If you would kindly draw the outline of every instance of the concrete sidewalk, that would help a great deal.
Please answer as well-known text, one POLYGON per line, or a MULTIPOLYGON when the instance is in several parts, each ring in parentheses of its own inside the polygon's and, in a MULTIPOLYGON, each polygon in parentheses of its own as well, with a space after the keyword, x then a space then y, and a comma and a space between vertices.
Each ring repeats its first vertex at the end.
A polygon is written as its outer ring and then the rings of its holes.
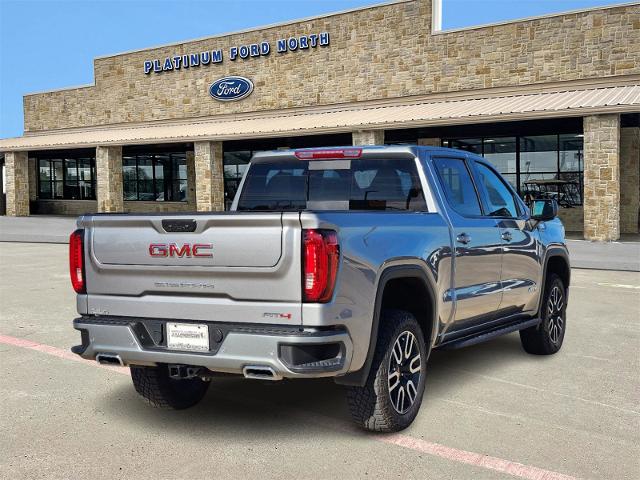
POLYGON ((640 271, 640 242, 635 241, 611 242, 593 242, 582 240, 572 240, 568 239, 567 244, 570 254, 571 266, 575 268, 582 268, 606 270, 635 271, 640 271))
MULTIPOLYGON (((632 241, 603 243, 572 239, 568 239, 567 243, 570 253, 572 267, 607 270, 640 271, 640 243, 634 236, 632 241)), ((16 217, 0 216, 0 241, 7 242, 36 243, 67 243, 70 234, 76 227, 76 217, 42 215, 44 216, 16 217)))
POLYGON ((68 216, 35 215, 27 217, 16 217, 0 216, 0 242, 41 243, 68 243, 70 234, 76 229, 76 217, 68 216))

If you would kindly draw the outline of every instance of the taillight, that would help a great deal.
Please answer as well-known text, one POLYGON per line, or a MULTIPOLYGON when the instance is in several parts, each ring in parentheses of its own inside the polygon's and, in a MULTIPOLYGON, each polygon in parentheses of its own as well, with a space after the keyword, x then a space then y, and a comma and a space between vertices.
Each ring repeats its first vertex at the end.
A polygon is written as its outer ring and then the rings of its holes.
POLYGON ((312 229, 304 229, 303 234, 303 282, 304 302, 311 302, 324 303, 329 302, 333 294, 339 261, 339 246, 336 231, 312 229))
POLYGON ((71 234, 69 241, 69 262, 71 283, 74 289, 77 293, 86 293, 84 262, 84 253, 83 244, 84 230, 78 229, 71 234))

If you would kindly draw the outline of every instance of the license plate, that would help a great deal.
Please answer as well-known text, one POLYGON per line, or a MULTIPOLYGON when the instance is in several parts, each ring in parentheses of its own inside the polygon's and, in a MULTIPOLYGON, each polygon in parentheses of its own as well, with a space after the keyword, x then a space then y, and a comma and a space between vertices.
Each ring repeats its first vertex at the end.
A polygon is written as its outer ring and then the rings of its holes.
POLYGON ((167 337, 167 347, 172 350, 193 351, 209 351, 209 337, 208 326, 204 324, 193 324, 171 323, 166 323, 167 337))

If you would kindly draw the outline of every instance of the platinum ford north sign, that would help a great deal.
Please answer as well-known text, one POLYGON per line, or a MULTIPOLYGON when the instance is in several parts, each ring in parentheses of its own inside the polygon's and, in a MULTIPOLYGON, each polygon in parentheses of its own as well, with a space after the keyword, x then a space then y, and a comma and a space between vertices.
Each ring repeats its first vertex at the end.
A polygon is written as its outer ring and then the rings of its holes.
POLYGON ((227 77, 224 77, 216 81, 210 86, 209 91, 210 95, 215 99, 223 102, 240 100, 250 95, 254 87, 252 81, 246 78, 237 76, 231 76, 227 77))
MULTIPOLYGON (((312 34, 279 39, 273 45, 267 41, 245 45, 231 46, 228 51, 228 58, 232 61, 239 59, 244 60, 257 57, 270 55, 274 47, 277 54, 315 49, 319 47, 326 47, 330 45, 330 36, 328 32, 322 32, 318 34, 312 34)), ((204 51, 171 56, 161 59, 149 59, 144 61, 144 74, 156 73, 207 66, 213 64, 220 64, 225 60, 222 48, 204 51)))

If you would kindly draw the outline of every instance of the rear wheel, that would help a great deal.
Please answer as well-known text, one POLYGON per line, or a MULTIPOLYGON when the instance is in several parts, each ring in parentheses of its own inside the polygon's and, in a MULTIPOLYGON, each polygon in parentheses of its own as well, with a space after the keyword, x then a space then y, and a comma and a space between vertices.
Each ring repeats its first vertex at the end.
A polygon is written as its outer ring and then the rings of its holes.
POLYGON ((525 351, 532 354, 543 355, 548 355, 553 354, 559 351, 562 345, 566 329, 566 289, 561 279, 558 275, 550 273, 545 288, 545 294, 543 299, 542 316, 542 321, 536 326, 519 331, 522 345, 525 351))
POLYGON ((204 397, 210 383, 199 378, 181 379, 170 378, 167 364, 154 367, 130 366, 131 375, 136 391, 154 407, 168 409, 185 409, 195 405, 204 397))
POLYGON ((381 432, 393 432, 401 430, 409 426, 416 416, 419 410, 425 386, 426 363, 428 354, 422 331, 416 319, 411 313, 397 310, 387 310, 382 312, 380 330, 373 362, 365 385, 361 387, 348 387, 348 399, 353 419, 364 429, 381 432))

